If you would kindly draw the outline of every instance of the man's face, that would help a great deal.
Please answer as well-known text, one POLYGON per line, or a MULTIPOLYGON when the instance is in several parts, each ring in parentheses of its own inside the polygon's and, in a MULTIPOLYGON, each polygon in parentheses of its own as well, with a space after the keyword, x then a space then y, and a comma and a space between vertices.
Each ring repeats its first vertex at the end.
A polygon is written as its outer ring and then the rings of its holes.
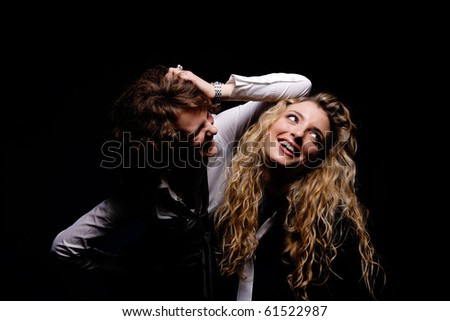
POLYGON ((214 125, 214 117, 207 111, 194 108, 184 110, 178 117, 178 126, 181 131, 180 136, 180 142, 185 143, 194 148, 202 157, 212 157, 218 152, 217 147, 213 138, 217 134, 218 130, 214 125))

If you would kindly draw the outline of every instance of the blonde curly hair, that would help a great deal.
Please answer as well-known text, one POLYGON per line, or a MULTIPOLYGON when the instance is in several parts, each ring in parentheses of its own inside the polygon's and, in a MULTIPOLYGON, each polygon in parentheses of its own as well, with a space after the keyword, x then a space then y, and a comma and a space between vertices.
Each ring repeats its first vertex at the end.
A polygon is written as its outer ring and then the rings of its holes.
POLYGON ((256 236, 258 228, 258 215, 264 196, 264 186, 263 175, 265 156, 262 146, 266 135, 271 125, 278 120, 288 105, 305 101, 313 101, 326 112, 330 121, 330 128, 332 132, 325 144, 320 163, 306 170, 290 185, 286 196, 289 205, 284 217, 284 228, 286 232, 284 253, 289 256, 292 268, 288 278, 288 282, 295 296, 300 299, 308 300, 307 285, 325 283, 333 272, 332 265, 338 254, 338 249, 350 234, 358 240, 362 271, 362 277, 369 292, 373 297, 376 276, 382 269, 367 230, 368 211, 358 200, 355 187, 356 167, 353 158, 357 148, 354 132, 356 128, 350 117, 350 111, 334 95, 327 93, 320 93, 313 96, 281 101, 261 116, 259 121, 251 127, 241 140, 236 154, 233 159, 223 203, 218 209, 214 220, 219 239, 219 265, 222 275, 241 275, 243 266, 248 259, 254 256, 258 243, 256 236))

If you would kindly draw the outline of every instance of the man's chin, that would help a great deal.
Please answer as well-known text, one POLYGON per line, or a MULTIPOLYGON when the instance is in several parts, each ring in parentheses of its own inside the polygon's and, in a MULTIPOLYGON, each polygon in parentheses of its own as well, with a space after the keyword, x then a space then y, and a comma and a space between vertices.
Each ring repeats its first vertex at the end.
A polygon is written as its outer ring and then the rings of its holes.
POLYGON ((212 146, 206 150, 202 150, 201 153, 202 156, 205 157, 212 157, 216 155, 218 151, 217 147, 216 146, 212 146))

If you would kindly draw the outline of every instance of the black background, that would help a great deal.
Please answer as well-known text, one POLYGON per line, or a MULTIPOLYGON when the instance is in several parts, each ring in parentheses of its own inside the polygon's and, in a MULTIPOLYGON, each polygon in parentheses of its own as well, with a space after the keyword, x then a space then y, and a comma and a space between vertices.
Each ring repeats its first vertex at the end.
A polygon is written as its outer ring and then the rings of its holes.
POLYGON ((339 16, 322 17, 314 12, 312 21, 307 23, 295 14, 276 23, 269 17, 239 16, 231 15, 220 21, 204 20, 200 27, 192 25, 192 17, 153 10, 148 16, 130 17, 123 13, 105 20, 106 14, 101 12, 69 19, 69 12, 59 14, 43 23, 35 23, 34 18, 23 17, 25 31, 16 36, 8 35, 4 61, 7 83, 3 88, 4 93, 1 178, 2 186, 1 249, 1 272, 4 280, 0 292, 1 300, 32 300, 103 299, 109 286, 99 276, 60 269, 50 258, 48 250, 55 235, 110 194, 116 183, 115 173, 100 167, 101 146, 108 134, 108 114, 112 101, 128 84, 148 67, 157 64, 171 66, 182 65, 208 81, 226 81, 231 73, 249 76, 277 72, 300 73, 312 80, 313 92, 331 91, 349 106, 359 127, 358 174, 359 193, 363 202, 371 211, 370 229, 387 274, 387 285, 380 300, 449 300, 449 280, 446 255, 449 245, 440 216, 444 212, 436 207, 433 197, 426 196, 415 187, 418 165, 415 159, 424 157, 422 149, 412 147, 409 126, 421 121, 421 115, 414 117, 413 123, 405 117, 415 108, 423 108, 415 98, 422 89, 423 79, 417 75, 421 68, 417 61, 411 68, 404 65, 404 54, 409 51, 409 35, 402 29, 380 29, 380 22, 395 21, 391 15, 361 13, 350 22, 339 16), (159 17, 163 20, 159 23, 147 23, 159 17), (327 18, 330 23, 326 26, 318 26, 327 18))

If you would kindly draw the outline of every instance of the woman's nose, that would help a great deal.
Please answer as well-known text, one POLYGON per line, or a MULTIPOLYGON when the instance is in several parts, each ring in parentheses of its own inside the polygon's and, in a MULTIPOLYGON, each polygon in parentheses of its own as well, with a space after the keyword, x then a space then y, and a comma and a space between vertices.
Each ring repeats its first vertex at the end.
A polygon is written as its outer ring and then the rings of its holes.
POLYGON ((303 127, 299 126, 296 126, 291 129, 291 136, 295 139, 299 138, 302 139, 304 134, 304 130, 303 127))

